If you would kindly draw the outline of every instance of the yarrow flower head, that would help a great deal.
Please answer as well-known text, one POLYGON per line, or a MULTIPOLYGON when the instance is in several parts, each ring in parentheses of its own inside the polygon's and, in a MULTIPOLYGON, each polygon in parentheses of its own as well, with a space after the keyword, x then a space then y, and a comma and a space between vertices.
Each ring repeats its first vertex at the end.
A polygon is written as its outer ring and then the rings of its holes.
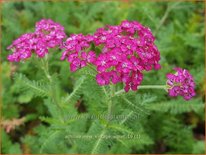
POLYGON ((93 40, 93 36, 89 35, 85 36, 82 34, 73 34, 67 39, 62 48, 65 49, 63 53, 62 52, 61 60, 63 60, 67 58, 67 61, 70 62, 70 68, 72 72, 76 71, 76 70, 86 66, 88 62, 92 64, 96 59, 96 55, 94 51, 88 51, 90 44, 93 40))
POLYGON ((12 45, 11 45, 6 49, 10 50, 10 49, 14 52, 8 56, 7 59, 12 62, 14 61, 17 62, 21 60, 27 59, 27 58, 31 57, 32 53, 32 49, 31 44, 30 42, 37 41, 34 38, 34 34, 32 33, 26 33, 28 34, 24 34, 17 39, 13 41, 12 45))
POLYGON ((59 46, 61 46, 63 40, 66 36, 65 32, 64 31, 64 27, 57 23, 56 23, 49 19, 42 19, 42 20, 36 23, 36 28, 34 33, 29 33, 21 35, 18 39, 14 40, 12 44, 6 49, 14 51, 13 52, 13 53, 8 56, 8 60, 12 62, 18 62, 29 58, 33 55, 31 54, 34 53, 39 57, 44 57, 48 52, 49 48, 53 48, 59 46))
POLYGON ((54 47, 62 45, 62 42, 66 35, 64 31, 64 27, 60 25, 61 24, 55 22, 50 19, 42 19, 41 21, 37 22, 35 28, 36 26, 35 33, 39 38, 40 39, 44 41, 42 42, 46 42, 46 46, 49 48, 54 48, 54 47))
POLYGON ((195 84, 194 80, 192 76, 186 69, 179 68, 175 68, 173 69, 177 72, 174 74, 171 73, 167 74, 167 83, 169 95, 175 97, 179 95, 182 96, 185 100, 189 100, 196 95, 195 90, 195 84))
POLYGON ((124 21, 119 25, 114 26, 108 25, 106 27, 97 29, 93 35, 89 35, 85 36, 81 34, 76 35, 72 35, 68 38, 64 44, 64 48, 65 50, 62 55, 62 61, 66 58, 70 63, 70 67, 71 71, 76 71, 76 70, 85 66, 89 63, 93 64, 97 70, 96 80, 99 85, 107 85, 111 83, 115 84, 119 82, 125 83, 125 91, 133 90, 137 90, 138 85, 140 85, 143 78, 142 70, 149 71, 153 69, 160 69, 160 64, 158 63, 160 59, 160 54, 157 48, 154 43, 155 38, 149 28, 143 26, 139 23, 135 21, 124 21), (92 47, 91 45, 101 49, 101 53, 97 56, 93 51, 92 55, 89 49, 92 47), (84 53, 84 55, 88 55, 92 58, 91 62, 83 60, 82 53, 84 53))

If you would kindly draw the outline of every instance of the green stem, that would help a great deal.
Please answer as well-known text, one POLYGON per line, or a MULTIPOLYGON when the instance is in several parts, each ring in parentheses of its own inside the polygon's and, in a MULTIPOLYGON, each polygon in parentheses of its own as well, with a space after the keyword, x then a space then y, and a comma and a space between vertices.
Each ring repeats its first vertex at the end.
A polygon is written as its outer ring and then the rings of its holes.
MULTIPOLYGON (((137 87, 139 88, 137 89, 162 89, 166 90, 166 85, 142 85, 137 87)), ((119 95, 125 92, 123 88, 122 90, 116 92, 115 94, 116 95, 114 96, 119 95)))
POLYGON ((106 134, 107 130, 107 125, 108 127, 110 120, 111 122, 110 117, 112 113, 112 97, 114 94, 114 86, 112 85, 110 85, 110 90, 109 88, 110 92, 108 94, 104 85, 103 87, 102 87, 106 97, 106 101, 108 104, 108 113, 107 117, 108 115, 108 119, 107 122, 108 120, 106 127, 105 125, 100 135, 93 148, 91 152, 91 154, 95 154, 96 153, 98 149, 100 144, 101 144, 103 139, 102 137, 106 134))
POLYGON ((49 73, 49 67, 47 57, 44 61, 44 59, 41 59, 42 65, 41 67, 49 81, 51 82, 52 81, 51 77, 49 73))
POLYGON ((106 90, 105 86, 102 86, 102 88, 104 92, 107 99, 109 98, 106 90))
POLYGON ((166 85, 142 85, 137 87, 139 88, 137 89, 165 89, 166 87, 166 85))
POLYGON ((112 111, 112 104, 111 97, 108 102, 108 116, 107 114, 108 118, 108 124, 109 124, 112 111))
POLYGON ((115 85, 111 84, 110 85, 110 91, 108 101, 108 123, 109 125, 111 115, 112 113, 112 98, 115 94, 115 85))
POLYGON ((63 109, 61 107, 61 105, 60 105, 58 100, 56 96, 56 91, 55 91, 56 89, 53 84, 53 81, 50 74, 49 75, 49 70, 48 57, 45 57, 45 59, 41 59, 42 64, 41 68, 42 66, 42 69, 44 72, 50 83, 51 89, 51 96, 50 96, 58 108, 60 112, 61 116, 61 121, 64 122, 65 122, 64 116, 63 113, 63 109))
POLYGON ((110 87, 110 93, 111 97, 113 97, 115 93, 115 84, 114 86, 111 82, 110 87))
POLYGON ((110 91, 108 101, 108 121, 110 121, 110 117, 112 113, 112 98, 115 94, 115 85, 111 84, 110 85, 110 91))
POLYGON ((96 154, 96 152, 103 139, 102 137, 105 135, 106 131, 106 129, 104 128, 101 133, 93 148, 91 152, 91 154, 96 154))
POLYGON ((165 22, 168 17, 169 13, 181 2, 177 2, 172 5, 168 5, 166 10, 158 25, 157 27, 156 25, 156 31, 155 29, 154 35, 156 36, 157 33, 161 27, 165 22))
POLYGON ((133 115, 134 111, 131 111, 127 116, 127 117, 120 122, 120 125, 124 124, 129 118, 130 117, 133 115))
POLYGON ((97 73, 97 71, 94 66, 89 63, 87 63, 87 66, 91 69, 96 73, 97 73))

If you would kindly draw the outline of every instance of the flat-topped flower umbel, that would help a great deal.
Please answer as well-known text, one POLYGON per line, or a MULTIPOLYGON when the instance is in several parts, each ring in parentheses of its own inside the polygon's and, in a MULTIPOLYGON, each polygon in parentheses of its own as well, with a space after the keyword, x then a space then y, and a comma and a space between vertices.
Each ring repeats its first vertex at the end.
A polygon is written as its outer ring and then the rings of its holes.
POLYGON ((193 97, 195 96, 195 83, 192 76, 186 69, 179 68, 175 68, 173 69, 177 72, 174 74, 170 74, 172 73, 167 74, 167 79, 168 91, 170 96, 175 96, 173 97, 180 95, 181 97, 182 95, 185 100, 189 100, 193 97))
POLYGON ((42 19, 42 20, 36 23, 36 28, 34 33, 30 33, 24 34, 14 41, 13 42, 7 49, 10 49, 14 52, 8 56, 8 60, 12 62, 17 62, 28 59, 32 56, 32 53, 34 53, 39 57, 44 57, 48 52, 49 48, 53 48, 57 46, 57 47, 61 45, 63 40, 66 36, 65 32, 64 31, 64 27, 57 23, 56 23, 49 19, 42 19))
POLYGON ((70 67, 71 71, 76 71, 76 70, 86 66, 90 63, 95 66, 97 73, 96 80, 99 85, 107 85, 111 83, 115 84, 119 82, 125 83, 125 91, 133 90, 137 90, 138 85, 140 85, 143 78, 142 70, 149 71, 153 69, 159 69, 161 64, 158 64, 160 58, 160 54, 157 48, 154 43, 155 39, 150 29, 141 25, 141 24, 135 21, 124 21, 119 25, 115 26, 107 25, 106 27, 97 29, 93 35, 74 34, 69 37, 65 42, 63 47, 64 51, 61 58, 63 61, 66 57, 70 63, 70 67), (101 49, 101 53, 97 55, 92 51, 90 49, 92 45, 101 49), (86 55, 87 52, 90 59, 86 60, 82 55, 86 55))

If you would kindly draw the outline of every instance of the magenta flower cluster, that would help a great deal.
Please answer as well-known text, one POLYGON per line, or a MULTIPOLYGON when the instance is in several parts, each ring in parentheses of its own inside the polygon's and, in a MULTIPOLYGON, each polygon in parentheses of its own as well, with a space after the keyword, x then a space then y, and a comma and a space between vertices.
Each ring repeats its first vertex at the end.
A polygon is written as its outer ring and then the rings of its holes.
POLYGON ((63 48, 65 49, 62 55, 62 61, 66 58, 70 63, 70 67, 71 71, 75 71, 80 68, 84 67, 89 63, 95 66, 97 71, 96 80, 99 85, 107 85, 111 83, 115 84, 119 82, 125 83, 125 91, 133 90, 137 90, 138 85, 140 85, 143 78, 142 70, 149 71, 153 69, 159 69, 161 64, 158 64, 160 58, 160 54, 157 48, 154 43, 155 39, 150 29, 141 25, 141 24, 135 21, 130 22, 128 21, 123 21, 120 25, 114 26, 107 25, 105 28, 100 28, 92 35, 87 35, 85 36, 81 34, 71 35, 66 41, 63 48), (101 48, 101 52, 98 56, 92 51, 90 49, 93 44, 97 48, 101 48))
POLYGON ((186 69, 179 68, 175 68, 173 69, 177 72, 174 74, 170 74, 172 73, 167 74, 167 84, 169 88, 168 89, 169 95, 175 97, 179 95, 182 96, 185 100, 189 100, 193 97, 195 96, 195 83, 192 76, 186 69))
MULTIPOLYGON (((142 25, 136 21, 124 21, 119 25, 114 26, 110 25, 97 29, 95 33, 86 35, 80 34, 73 34, 68 38, 66 40, 66 35, 64 31, 64 27, 57 23, 49 19, 43 19, 35 24, 35 32, 24 34, 14 41, 8 48, 14 52, 8 56, 8 60, 12 62, 18 62, 30 58, 34 52, 40 58, 45 56, 51 48, 59 48, 63 50, 61 60, 67 60, 70 64, 70 70, 73 72, 88 65, 93 66, 96 71, 96 80, 99 85, 102 86, 111 84, 124 83, 124 89, 127 93, 130 90, 137 90, 143 79, 143 71, 149 71, 153 69, 157 70, 161 68, 159 63, 160 57, 160 53, 154 43, 155 39, 150 29, 142 25), (100 49, 100 53, 96 51, 92 50, 100 49)), ((195 94, 194 88, 195 84, 191 75, 187 70, 175 67, 176 73, 167 75, 168 80, 167 81, 168 91, 170 96, 176 96, 181 95, 187 100, 191 99, 195 94)))
POLYGON ((90 45, 93 40, 93 36, 89 35, 85 36, 82 34, 73 34, 65 41, 62 48, 64 49, 63 54, 62 52, 61 60, 67 59, 68 62, 70 62, 70 70, 73 72, 80 68, 84 67, 89 63, 93 64, 96 59, 96 55, 94 51, 89 50, 90 45))
POLYGON ((56 23, 49 19, 44 19, 36 23, 35 31, 34 33, 30 33, 24 34, 17 39, 13 41, 12 45, 10 45, 7 49, 11 50, 10 49, 14 52, 8 56, 8 60, 12 62, 18 62, 29 58, 33 55, 31 54, 34 53, 39 57, 44 57, 48 52, 49 48, 53 48, 61 45, 63 40, 66 36, 65 32, 64 31, 64 27, 57 23, 56 23))

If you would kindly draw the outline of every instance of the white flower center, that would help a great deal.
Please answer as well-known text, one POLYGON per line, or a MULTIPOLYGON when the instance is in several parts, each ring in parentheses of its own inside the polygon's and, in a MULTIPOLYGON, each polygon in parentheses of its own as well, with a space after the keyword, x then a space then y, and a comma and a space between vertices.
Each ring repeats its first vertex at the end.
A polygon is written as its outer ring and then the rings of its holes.
POLYGON ((101 65, 103 66, 107 63, 104 61, 105 60, 101 61, 101 65))
POLYGON ((116 60, 116 57, 115 56, 111 56, 112 58, 112 59, 116 60))
POLYGON ((104 36, 100 38, 102 39, 100 40, 106 40, 106 37, 104 36))
POLYGON ((124 25, 125 27, 129 27, 129 23, 125 23, 124 25))
POLYGON ((122 66, 124 68, 128 67, 127 66, 127 63, 123 63, 122 66))

